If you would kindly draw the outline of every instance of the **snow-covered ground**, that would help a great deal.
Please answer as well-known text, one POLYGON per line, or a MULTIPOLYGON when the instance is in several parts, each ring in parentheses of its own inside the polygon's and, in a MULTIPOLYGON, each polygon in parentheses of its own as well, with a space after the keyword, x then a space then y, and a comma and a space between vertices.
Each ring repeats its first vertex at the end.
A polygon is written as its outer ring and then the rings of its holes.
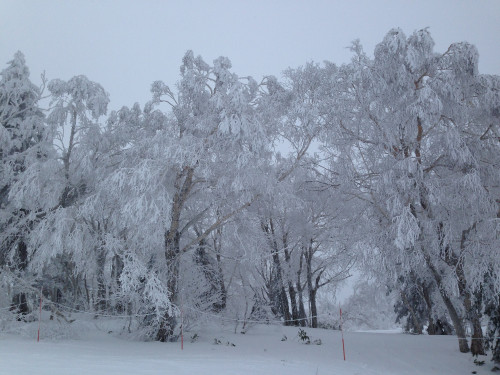
MULTIPOLYGON (((180 343, 141 342, 118 336, 113 332, 109 332, 110 325, 105 322, 93 320, 82 324, 77 321, 68 328, 68 337, 74 334, 75 327, 79 327, 78 339, 70 338, 49 339, 43 337, 43 324, 40 342, 36 342, 36 321, 20 334, 6 333, 9 329, 4 326, 0 334, 0 375, 28 375, 88 374, 93 375, 132 374, 137 375, 160 374, 215 374, 220 375, 255 374, 262 375, 355 374, 366 375, 375 374, 422 375, 437 374, 441 375, 478 374, 489 374, 493 364, 485 357, 479 359, 487 361, 485 365, 477 366, 470 355, 459 353, 455 337, 412 336, 392 331, 380 332, 344 332, 347 361, 343 361, 341 332, 318 329, 305 329, 312 341, 321 339, 321 345, 301 343, 297 335, 298 329, 294 327, 271 326, 263 325, 252 327, 246 334, 234 333, 234 326, 214 326, 190 332, 185 335, 184 350, 181 351, 180 343), (196 333, 199 337, 195 343, 189 339, 196 333), (221 344, 214 344, 217 339, 221 344)), ((59 332, 59 337, 64 336, 64 327, 59 332)))

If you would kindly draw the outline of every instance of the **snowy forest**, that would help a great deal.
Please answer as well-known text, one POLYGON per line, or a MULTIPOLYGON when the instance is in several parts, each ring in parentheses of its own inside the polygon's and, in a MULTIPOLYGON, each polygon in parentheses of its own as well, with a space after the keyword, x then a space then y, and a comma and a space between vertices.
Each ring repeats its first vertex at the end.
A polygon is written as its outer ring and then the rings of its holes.
POLYGON ((282 77, 265 76, 260 82, 232 71, 230 59, 221 56, 210 64, 189 50, 181 60, 179 81, 172 87, 159 80, 151 84, 151 99, 143 108, 138 104, 108 113, 109 95, 101 85, 80 74, 68 80, 42 78, 34 84, 22 52, 17 52, 0 73, 0 321, 37 321, 41 294, 44 309, 63 318, 70 310, 130 317, 127 329, 148 340, 177 341, 181 325, 195 325, 205 317, 237 319, 242 333, 254 322, 280 322, 286 326, 338 328, 336 290, 353 274, 362 274, 356 293, 342 305, 347 320, 367 324, 375 318, 377 298, 389 300, 398 322, 413 334, 456 335, 459 351, 479 355, 492 348, 494 360, 500 361, 500 76, 478 73, 478 50, 466 42, 451 44, 446 51, 435 51, 431 35, 424 29, 407 36, 401 30, 393 28, 376 47, 371 58, 357 41, 351 45, 352 59, 348 64, 310 63, 284 71, 282 77))

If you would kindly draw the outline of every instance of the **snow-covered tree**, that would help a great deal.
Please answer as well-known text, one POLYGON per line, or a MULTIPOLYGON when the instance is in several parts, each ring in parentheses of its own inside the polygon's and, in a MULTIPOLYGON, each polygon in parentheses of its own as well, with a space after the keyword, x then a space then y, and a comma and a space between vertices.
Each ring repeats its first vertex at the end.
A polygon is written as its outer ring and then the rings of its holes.
MULTIPOLYGON (((79 302, 85 300, 86 274, 96 275, 92 262, 98 258, 90 256, 92 251, 98 251, 102 242, 102 223, 96 223, 92 214, 88 215, 82 211, 83 199, 94 192, 95 184, 104 168, 100 167, 105 139, 102 135, 98 119, 105 114, 109 99, 102 87, 83 76, 77 76, 66 82, 61 80, 53 80, 49 82, 48 89, 51 95, 51 109, 46 119, 46 123, 50 152, 37 169, 33 169, 19 185, 15 195, 17 200, 29 200, 39 205, 38 215, 39 219, 30 236, 28 247, 32 270, 42 277, 48 294, 50 284, 52 289, 51 293, 64 301, 79 302), (65 270, 64 275, 53 275, 54 270, 65 270)), ((97 285, 94 289, 91 282, 91 289, 98 290, 97 285)))
POLYGON ((106 113, 109 100, 108 95, 100 85, 87 79, 87 77, 81 75, 73 77, 67 82, 59 79, 53 80, 47 85, 51 95, 52 109, 47 119, 54 132, 55 144, 59 152, 63 167, 64 189, 59 201, 60 207, 68 207, 85 189, 85 184, 78 170, 85 167, 84 163, 88 157, 85 153, 89 150, 84 147, 86 142, 99 136, 99 127, 97 120, 106 113))
MULTIPOLYGON (((483 353, 481 321, 484 312, 495 322, 500 288, 500 266, 498 224, 500 213, 500 129, 500 78, 478 74, 476 48, 466 43, 453 44, 443 53, 437 53, 427 29, 407 36, 397 29, 389 31, 370 59, 355 41, 352 62, 343 65, 310 63, 285 72, 283 81, 267 76, 260 83, 232 72, 230 60, 222 57, 209 64, 189 51, 182 60, 180 80, 174 89, 159 81, 152 83, 152 99, 142 110, 138 105, 113 112, 103 124, 109 98, 102 87, 83 76, 49 82, 52 108, 45 119, 37 104, 41 92, 30 81, 23 57, 19 52, 0 75, 0 266, 13 278, 25 277, 26 290, 41 283, 52 298, 81 308, 136 315, 144 335, 161 341, 177 339, 179 306, 188 307, 188 319, 198 319, 205 311, 250 320, 279 318, 288 323, 317 325, 323 298, 347 274, 354 261, 396 297, 398 311, 417 332, 450 319, 459 338, 460 351, 468 351, 464 320, 473 328, 472 354, 483 353)), ((351 302, 355 308, 377 286, 365 284, 351 302)), ((27 305, 26 297, 14 303, 27 305)))
POLYGON ((434 53, 432 39, 426 30, 417 31, 408 38, 399 30, 391 30, 375 50, 375 59, 369 59, 358 44, 353 45, 354 56, 352 63, 342 67, 331 86, 335 92, 329 124, 329 138, 338 154, 334 155, 356 182, 353 194, 368 203, 381 230, 379 250, 384 249, 384 259, 395 259, 406 274, 416 265, 425 264, 432 275, 457 332, 461 352, 469 351, 461 318, 467 317, 474 328, 473 353, 482 353, 478 311, 474 310, 473 296, 492 264, 496 267, 498 256, 498 239, 494 228, 498 209, 496 186, 499 174, 490 167, 497 164, 498 141, 493 139, 495 125, 495 79, 480 76, 477 71, 477 52, 473 46, 463 43, 454 44, 443 54, 434 53))
POLYGON ((181 79, 176 93, 160 81, 152 84, 153 100, 146 106, 137 134, 123 150, 125 161, 122 166, 108 176, 103 183, 114 186, 112 193, 118 202, 120 216, 124 218, 113 231, 126 233, 127 245, 123 278, 127 275, 133 279, 122 280, 124 284, 137 283, 154 274, 166 303, 157 311, 161 316, 156 337, 161 341, 173 338, 176 324, 174 308, 180 301, 182 275, 181 268, 187 254, 198 251, 198 260, 204 264, 200 252, 206 253, 209 236, 236 214, 250 205, 258 193, 254 187, 261 180, 259 169, 266 161, 267 138, 256 110, 259 98, 258 85, 250 78, 240 78, 229 70, 231 65, 227 58, 218 58, 211 67, 199 57, 195 58, 191 51, 185 55, 181 69, 181 79), (138 277, 137 273, 141 266, 147 275, 138 277))
MULTIPOLYGON (((27 245, 32 227, 37 218, 39 205, 29 200, 17 199, 17 188, 39 170, 39 164, 47 155, 49 151, 47 147, 47 133, 43 122, 44 116, 38 105, 42 91, 29 80, 29 71, 22 53, 17 52, 4 70, 0 74, 1 78, 0 83, 0 267, 6 266, 19 277, 24 276, 29 262, 27 245)), ((13 308, 24 314, 31 310, 24 290, 18 289, 13 297, 13 308)))

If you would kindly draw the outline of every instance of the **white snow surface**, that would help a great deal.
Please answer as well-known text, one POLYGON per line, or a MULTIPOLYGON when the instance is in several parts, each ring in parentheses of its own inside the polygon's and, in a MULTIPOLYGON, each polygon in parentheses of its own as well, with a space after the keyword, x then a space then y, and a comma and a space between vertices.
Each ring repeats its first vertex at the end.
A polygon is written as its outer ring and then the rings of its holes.
POLYGON ((36 341, 37 323, 27 324, 21 334, 7 333, 13 331, 4 325, 0 333, 0 374, 31 375, 87 374, 96 375, 202 374, 232 375, 243 374, 276 375, 283 374, 292 375, 325 374, 348 375, 395 374, 401 375, 458 374, 489 374, 493 364, 485 357, 479 359, 487 362, 482 366, 474 365, 472 355, 459 353, 456 338, 444 336, 413 336, 396 331, 356 332, 344 332, 347 361, 343 361, 341 331, 305 328, 311 340, 321 339, 321 345, 301 343, 297 336, 298 328, 269 325, 254 326, 246 334, 234 333, 234 325, 211 325, 185 334, 184 347, 182 351, 179 343, 166 343, 137 341, 119 334, 123 323, 98 320, 73 322, 67 329, 67 337, 74 336, 78 330, 78 338, 64 338, 64 329, 54 329, 48 326, 62 323, 51 322, 42 324, 40 343, 36 341), (44 328, 47 333, 60 332, 57 339, 43 338, 44 328), (189 340, 195 333, 200 337, 195 343, 189 340), (217 338, 222 344, 213 344, 217 338))

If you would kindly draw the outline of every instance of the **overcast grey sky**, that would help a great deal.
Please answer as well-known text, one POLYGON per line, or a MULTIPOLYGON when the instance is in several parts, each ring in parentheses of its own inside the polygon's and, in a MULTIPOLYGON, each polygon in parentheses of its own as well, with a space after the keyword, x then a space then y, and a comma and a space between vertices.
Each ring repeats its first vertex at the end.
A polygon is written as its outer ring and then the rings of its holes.
POLYGON ((444 51, 452 42, 467 41, 476 45, 480 53, 480 73, 500 74, 500 0, 459 0, 407 1, 399 0, 331 1, 255 0, 249 1, 231 0, 137 1, 0 0, 0 66, 2 70, 16 51, 21 50, 25 55, 34 83, 40 83, 39 75, 44 69, 48 78, 68 79, 74 75, 83 74, 102 85, 111 94, 111 107, 115 109, 138 101, 142 105, 150 98, 149 89, 152 82, 159 79, 172 86, 178 79, 180 61, 186 50, 191 49, 209 62, 221 55, 229 57, 237 75, 253 75, 257 79, 269 74, 279 75, 284 69, 301 65, 308 61, 328 60, 340 64, 348 61, 351 55, 346 48, 352 40, 359 38, 368 53, 372 54, 374 47, 392 27, 401 27, 407 35, 420 28, 429 27, 436 44, 436 51, 444 51))

